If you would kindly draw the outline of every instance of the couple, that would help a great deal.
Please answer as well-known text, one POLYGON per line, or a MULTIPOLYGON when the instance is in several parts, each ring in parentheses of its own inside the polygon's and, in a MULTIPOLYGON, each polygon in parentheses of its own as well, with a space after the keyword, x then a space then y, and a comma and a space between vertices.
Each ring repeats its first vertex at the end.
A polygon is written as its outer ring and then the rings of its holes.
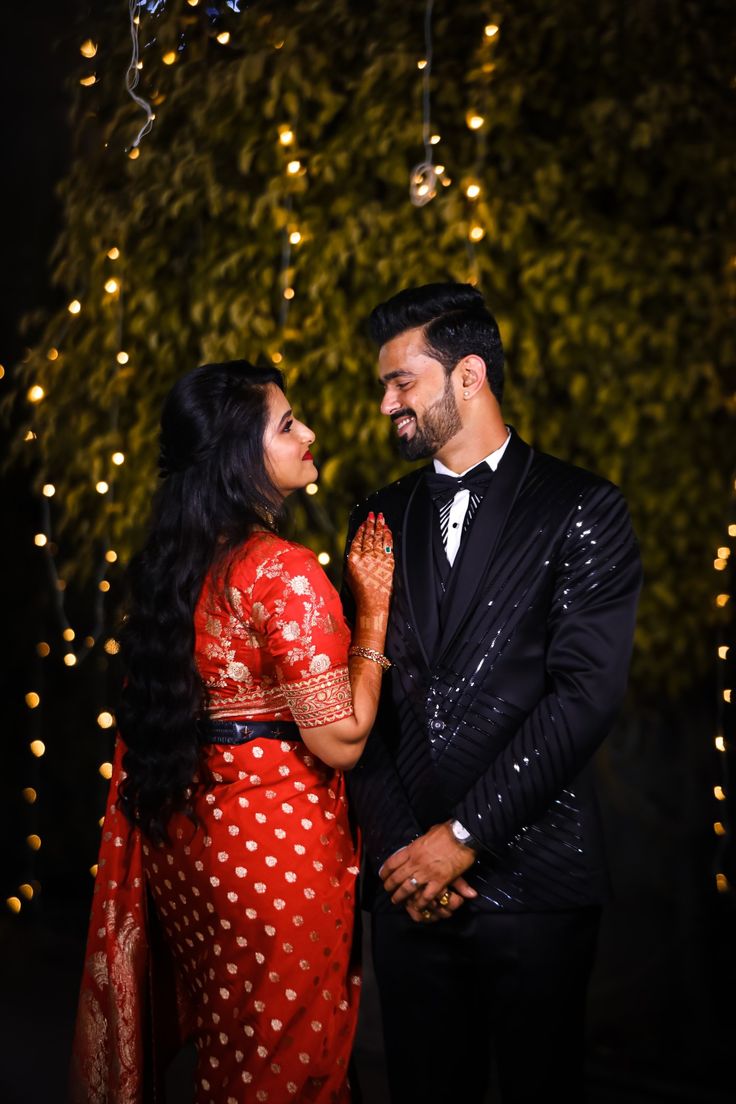
POLYGON ((393 421, 404 458, 434 460, 369 498, 350 518, 342 603, 310 551, 277 536, 278 511, 288 495, 315 479, 311 431, 294 417, 277 372, 238 362, 200 367, 177 382, 164 405, 161 430, 162 482, 147 543, 130 566, 131 602, 123 638, 126 679, 118 718, 120 735, 101 848, 75 1036, 71 1097, 74 1102, 141 1103, 160 1090, 166 1060, 187 1037, 197 1044, 196 1104, 348 1102, 360 980, 354 920, 360 849, 364 853, 363 902, 372 912, 373 958, 380 994, 391 1096, 394 1104, 455 1100, 480 1104, 488 1088, 492 1052, 502 1104, 526 1104, 560 1093, 566 1101, 583 1101, 584 1003, 607 881, 590 765, 624 695, 642 572, 624 500, 610 482, 532 449, 502 419, 503 355, 498 329, 477 289, 449 282, 401 291, 371 313, 385 413, 393 421))

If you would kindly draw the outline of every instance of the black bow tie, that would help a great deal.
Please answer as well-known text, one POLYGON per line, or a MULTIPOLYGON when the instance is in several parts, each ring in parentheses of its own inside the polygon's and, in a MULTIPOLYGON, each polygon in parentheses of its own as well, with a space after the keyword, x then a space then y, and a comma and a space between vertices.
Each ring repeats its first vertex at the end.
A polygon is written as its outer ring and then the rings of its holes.
POLYGON ((440 509, 454 498, 457 493, 462 490, 469 490, 471 494, 479 497, 483 496, 494 474, 487 462, 483 461, 462 476, 451 476, 429 471, 425 474, 426 486, 434 502, 440 509))

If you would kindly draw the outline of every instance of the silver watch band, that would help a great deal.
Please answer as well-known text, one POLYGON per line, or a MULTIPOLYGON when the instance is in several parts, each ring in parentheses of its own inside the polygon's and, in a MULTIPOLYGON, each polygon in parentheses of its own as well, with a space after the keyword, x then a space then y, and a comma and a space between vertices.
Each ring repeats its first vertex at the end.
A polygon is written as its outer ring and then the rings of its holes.
POLYGON ((462 845, 470 848, 476 851, 477 847, 476 842, 470 833, 459 820, 455 819, 450 821, 450 829, 456 841, 462 845))

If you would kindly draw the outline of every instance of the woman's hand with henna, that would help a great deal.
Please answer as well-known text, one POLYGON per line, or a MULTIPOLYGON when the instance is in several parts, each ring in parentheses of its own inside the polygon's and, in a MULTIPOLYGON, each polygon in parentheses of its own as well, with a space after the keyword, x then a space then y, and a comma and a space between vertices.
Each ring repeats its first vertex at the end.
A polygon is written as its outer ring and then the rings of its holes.
POLYGON ((361 642, 381 649, 384 642, 394 571, 393 538, 382 514, 375 515, 371 512, 355 533, 348 556, 346 578, 356 603, 356 626, 360 631, 361 642), (375 644, 370 642, 375 638, 375 644))

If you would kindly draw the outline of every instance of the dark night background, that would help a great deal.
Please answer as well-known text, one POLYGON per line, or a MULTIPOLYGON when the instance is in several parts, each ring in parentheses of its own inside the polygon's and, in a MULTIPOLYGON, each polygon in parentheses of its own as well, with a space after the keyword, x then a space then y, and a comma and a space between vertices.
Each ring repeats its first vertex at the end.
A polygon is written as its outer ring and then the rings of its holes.
MULTIPOLYGON (((603 804, 616 897, 606 914, 591 998, 591 1104, 678 1102, 682 1104, 726 1104, 736 1093, 734 1069, 736 940, 734 896, 714 891, 719 852, 713 833, 713 786, 722 780, 713 740, 719 691, 714 670, 681 701, 660 700, 635 710, 630 702, 599 756, 603 804)), ((26 474, 13 469, 4 476, 2 561, 4 626, 0 664, 4 761, 0 829, 3 846, 3 900, 37 877, 44 889, 16 916, 3 907, 0 917, 0 1098, 7 1104, 59 1100, 63 1093, 90 896, 94 843, 80 823, 90 815, 75 783, 110 747, 108 733, 77 739, 76 714, 80 702, 106 704, 105 685, 115 688, 116 667, 94 656, 77 672, 46 671, 33 652, 51 618, 45 561, 28 552, 40 520, 26 474), (43 761, 30 761, 27 748, 37 722, 23 701, 31 685, 55 701, 55 733, 43 761), (43 807, 36 813, 21 800, 21 787, 34 784, 33 770, 42 777, 43 807), (36 857, 21 842, 33 830, 45 841, 36 857), (76 844, 86 833, 90 851, 80 854, 76 844)), ((0 360, 7 370, 0 388, 10 387, 9 369, 25 352, 19 320, 31 310, 58 307, 60 293, 50 287, 48 260, 62 217, 53 189, 67 169, 70 147, 66 82, 76 66, 86 6, 72 0, 14 5, 0 40, 3 118, 2 292, 0 296, 0 360)), ((376 1004, 369 973, 358 1052, 367 1104, 383 1101, 376 1004)), ((172 1102, 186 1101, 185 1093, 172 1087, 172 1102)), ((99 815, 103 811, 104 787, 99 784, 99 815)))

